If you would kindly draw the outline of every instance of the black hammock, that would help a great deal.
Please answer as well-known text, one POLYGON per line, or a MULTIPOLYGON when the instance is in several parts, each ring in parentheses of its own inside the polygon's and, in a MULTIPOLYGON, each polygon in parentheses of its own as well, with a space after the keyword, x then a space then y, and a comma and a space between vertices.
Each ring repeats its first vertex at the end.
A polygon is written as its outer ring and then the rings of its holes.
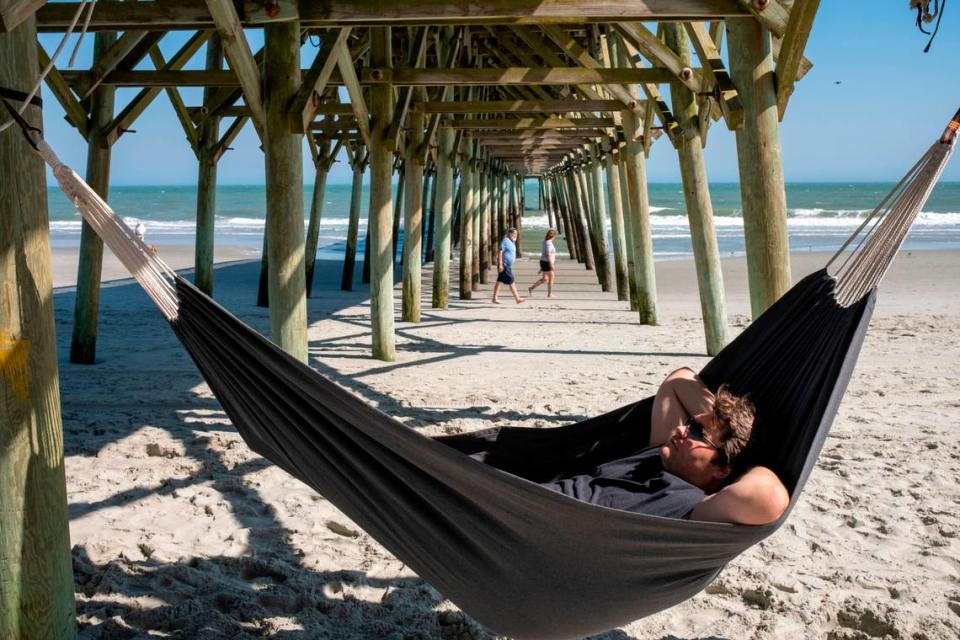
MULTIPOLYGON (((777 529, 786 517, 766 526, 746 526, 671 519, 604 508, 576 500, 540 486, 535 482, 581 473, 602 462, 623 457, 646 444, 652 402, 650 398, 585 421, 554 429, 503 428, 433 439, 417 434, 285 353, 172 271, 145 247, 97 195, 40 141, 37 146, 68 196, 156 302, 249 447, 317 490, 419 575, 474 618, 497 632, 520 638, 565 638, 597 633, 672 606, 699 592, 736 556, 777 529)), ((700 373, 711 389, 726 382, 736 394, 748 393, 758 409, 748 460, 773 468, 791 492, 791 510, 814 465, 852 373, 874 307, 877 285, 948 159, 954 136, 947 130, 850 240, 853 251, 838 251, 834 274, 821 270, 803 279, 722 351, 700 373)))

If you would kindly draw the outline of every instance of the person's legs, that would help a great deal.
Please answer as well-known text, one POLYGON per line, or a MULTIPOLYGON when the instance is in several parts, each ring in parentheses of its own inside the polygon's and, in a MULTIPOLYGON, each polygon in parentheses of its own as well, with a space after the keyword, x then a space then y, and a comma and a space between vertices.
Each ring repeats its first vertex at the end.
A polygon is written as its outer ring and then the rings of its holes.
POLYGON ((520 297, 515 283, 511 283, 509 286, 511 292, 517 304, 524 302, 524 299, 520 297))
POLYGON ((532 295, 533 290, 535 289, 546 281, 547 275, 545 272, 537 281, 528 287, 528 293, 532 295))
POLYGON ((553 297, 553 291, 555 276, 554 272, 551 271, 544 274, 547 280, 547 284, 548 298, 553 297))
POLYGON ((499 303, 498 297, 503 283, 498 280, 495 284, 493 291, 492 298, 492 303, 499 303))

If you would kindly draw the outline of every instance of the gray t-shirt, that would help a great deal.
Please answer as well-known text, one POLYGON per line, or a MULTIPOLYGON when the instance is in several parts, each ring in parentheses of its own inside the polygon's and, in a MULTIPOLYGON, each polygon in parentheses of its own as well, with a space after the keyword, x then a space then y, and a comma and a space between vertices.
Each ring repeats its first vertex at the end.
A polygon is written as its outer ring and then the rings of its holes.
POLYGON ((673 518, 685 518, 706 495, 703 490, 664 470, 660 455, 660 445, 653 445, 630 456, 600 465, 589 474, 579 475, 541 484, 546 487, 580 500, 601 506, 627 511, 673 518))

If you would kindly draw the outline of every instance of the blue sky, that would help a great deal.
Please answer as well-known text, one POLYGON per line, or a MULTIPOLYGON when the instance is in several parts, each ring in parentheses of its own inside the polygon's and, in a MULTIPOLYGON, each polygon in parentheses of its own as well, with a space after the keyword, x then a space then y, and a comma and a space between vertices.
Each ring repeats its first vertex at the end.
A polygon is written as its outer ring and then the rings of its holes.
MULTIPOLYGON (((815 67, 796 87, 781 127, 784 168, 787 181, 888 181, 898 179, 941 131, 960 103, 960 6, 946 13, 930 53, 922 53, 928 38, 917 31, 905 0, 839 2, 834 0, 822 2, 805 54, 815 67)), ((161 94, 133 127, 138 132, 124 135, 113 148, 111 183, 115 185, 195 184, 197 164, 167 98, 161 94)), ((256 134, 248 124, 219 164, 219 184, 263 184, 263 160, 256 134)), ((64 120, 60 105, 44 86, 45 122, 48 140, 66 162, 80 170, 85 166, 86 143, 64 120)), ((711 127, 706 150, 707 174, 712 182, 737 181, 735 137, 720 121, 711 127)), ((654 145, 647 165, 650 182, 679 182, 677 159, 673 148, 663 138, 654 145)), ((189 33, 169 34, 160 45, 167 58, 183 43, 189 33)), ((88 35, 81 47, 75 68, 89 68, 93 37, 88 35)), ((350 175, 346 162, 339 162, 330 172, 331 183, 349 183, 350 175)), ((186 89, 181 92, 187 105, 200 104, 200 89, 186 89)), ((59 41, 59 33, 41 36, 45 48, 51 54, 59 41)), ((960 180, 960 162, 955 162, 945 171, 944 180, 960 180)), ((313 180, 313 166, 304 150, 304 180, 310 185, 313 180)), ((128 89, 117 91, 118 111, 137 91, 128 89)), ((316 50, 308 44, 303 48, 302 67, 308 66, 316 50)), ((254 50, 263 43, 260 31, 248 32, 254 50)), ((57 63, 59 68, 66 69, 73 40, 57 63)), ((188 68, 202 68, 202 49, 188 68)))

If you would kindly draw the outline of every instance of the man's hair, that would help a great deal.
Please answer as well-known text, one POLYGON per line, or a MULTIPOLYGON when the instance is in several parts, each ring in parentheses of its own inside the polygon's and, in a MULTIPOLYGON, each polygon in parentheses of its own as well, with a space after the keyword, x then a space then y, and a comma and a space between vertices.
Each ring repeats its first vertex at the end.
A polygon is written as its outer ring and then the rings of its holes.
POLYGON ((509 227, 506 232, 507 234, 508 235, 512 233, 517 231, 517 228, 515 227, 509 227))
POLYGON ((552 238, 556 237, 557 233, 554 229, 549 229, 546 233, 545 239, 548 240, 552 239, 552 238))
POLYGON ((726 385, 722 385, 715 395, 713 412, 722 437, 722 448, 726 464, 731 464, 744 449, 750 439, 755 419, 755 406, 744 396, 738 396, 728 391, 726 385))

